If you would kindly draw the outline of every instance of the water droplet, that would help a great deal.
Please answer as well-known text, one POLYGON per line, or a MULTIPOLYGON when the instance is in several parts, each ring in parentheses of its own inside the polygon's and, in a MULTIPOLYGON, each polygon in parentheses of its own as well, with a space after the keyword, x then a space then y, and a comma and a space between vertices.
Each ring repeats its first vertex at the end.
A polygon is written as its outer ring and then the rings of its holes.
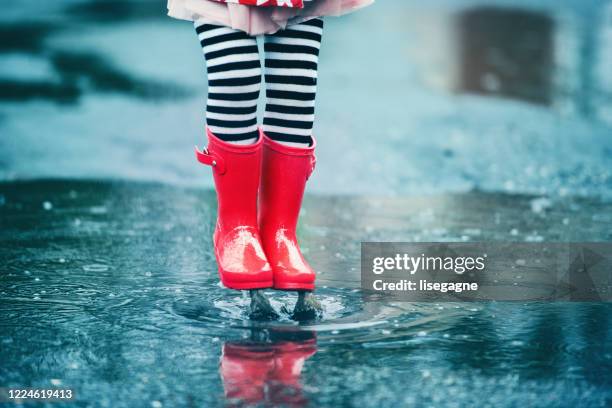
POLYGON ((106 207, 102 206, 92 206, 91 208, 90 206, 89 212, 92 214, 106 214, 108 211, 106 207))
POLYGON ((425 331, 420 331, 416 334, 420 337, 422 337, 427 336, 427 332, 425 331))
POLYGON ((153 274, 149 271, 147 271, 146 273, 145 271, 145 276, 147 277, 151 277, 152 275, 153 274))
POLYGON ((450 334, 446 333, 444 335, 443 333, 443 338, 450 338, 450 334))
POLYGON ((36 282, 40 281, 40 278, 36 277, 35 279, 34 277, 34 281, 38 281, 36 282))
POLYGON ((333 330, 332 329, 331 334, 336 335, 340 333, 340 331, 338 330, 333 330))
POLYGON ((528 242, 541 242, 545 239, 542 236, 538 235, 536 231, 533 232, 533 233, 525 237, 525 241, 528 242))
POLYGON ((386 329, 384 329, 380 332, 384 335, 388 335, 391 334, 391 331, 386 329))
POLYGON ((154 408, 162 408, 162 403, 159 401, 155 400, 151 402, 151 407, 154 408))
POLYGON ((108 265, 100 264, 88 264, 90 265, 85 265, 81 268, 86 271, 91 272, 104 272, 108 270, 109 266, 108 265))
POLYGON ((481 230, 477 228, 466 228, 462 231, 466 234, 469 235, 481 235, 481 230))
POLYGON ((56 386, 60 386, 62 383, 63 382, 59 379, 51 379, 50 381, 52 385, 56 386))
POLYGON ((551 200, 547 198, 541 197, 542 198, 538 198, 531 200, 531 209, 533 213, 539 214, 550 208, 552 204, 551 200))
POLYGON ((48 201, 44 201, 42 205, 44 210, 48 211, 54 208, 52 203, 48 201))
POLYGON ((66 261, 66 259, 65 258, 61 258, 57 261, 59 261, 59 263, 65 263, 66 261))

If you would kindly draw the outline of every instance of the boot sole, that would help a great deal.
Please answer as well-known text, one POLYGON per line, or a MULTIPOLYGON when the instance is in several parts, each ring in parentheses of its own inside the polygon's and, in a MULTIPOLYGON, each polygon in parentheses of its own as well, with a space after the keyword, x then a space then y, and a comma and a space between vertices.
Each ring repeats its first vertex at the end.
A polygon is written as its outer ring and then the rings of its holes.
POLYGON ((311 291, 315 289, 315 284, 313 283, 309 284, 299 283, 295 283, 288 282, 279 284, 274 283, 274 289, 283 290, 306 290, 311 291))
POLYGON ((237 282, 228 281, 222 277, 220 279, 222 284, 227 288, 231 289, 240 290, 258 289, 273 288, 273 280, 266 281, 262 281, 244 282, 245 281, 237 282))

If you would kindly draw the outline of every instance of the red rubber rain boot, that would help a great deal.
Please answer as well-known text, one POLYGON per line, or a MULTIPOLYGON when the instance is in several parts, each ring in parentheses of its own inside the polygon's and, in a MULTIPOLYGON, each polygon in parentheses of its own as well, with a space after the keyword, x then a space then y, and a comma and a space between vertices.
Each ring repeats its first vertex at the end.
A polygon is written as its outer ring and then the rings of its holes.
POLYGON ((211 131, 207 129, 208 149, 201 152, 196 148, 196 157, 199 162, 212 166, 218 204, 217 219, 213 240, 220 278, 223 285, 229 288, 242 290, 273 287, 273 274, 262 247, 257 225, 257 197, 260 181, 263 140, 261 136, 255 144, 243 146, 225 142, 216 137, 211 131))
POLYGON ((307 406, 308 401, 304 394, 300 378, 305 361, 317 352, 316 338, 305 341, 290 341, 268 344, 251 344, 229 343, 224 344, 219 369, 222 379, 225 397, 232 402, 231 406, 286 406, 290 407, 307 406))
POLYGON ((306 182, 314 168, 316 160, 314 153, 315 145, 314 137, 312 146, 305 148, 299 148, 286 146, 274 141, 262 133, 263 143, 263 161, 259 205, 259 228, 265 253, 272 267, 274 274, 274 288, 288 290, 314 290, 315 273, 305 260, 301 252, 296 236, 296 228, 306 182))
POLYGON ((228 343, 223 346, 220 366, 219 369, 223 383, 224 392, 227 399, 232 400, 237 400, 242 404, 250 406, 257 406, 266 400, 266 390, 268 383, 269 374, 274 368, 274 351, 268 348, 228 343))
POLYGON ((277 344, 273 347, 275 348, 274 369, 269 372, 270 395, 270 400, 274 406, 288 406, 295 407, 308 406, 309 402, 307 398, 304 394, 301 382, 301 376, 304 365, 307 359, 317 353, 316 338, 306 342, 286 342, 277 344))

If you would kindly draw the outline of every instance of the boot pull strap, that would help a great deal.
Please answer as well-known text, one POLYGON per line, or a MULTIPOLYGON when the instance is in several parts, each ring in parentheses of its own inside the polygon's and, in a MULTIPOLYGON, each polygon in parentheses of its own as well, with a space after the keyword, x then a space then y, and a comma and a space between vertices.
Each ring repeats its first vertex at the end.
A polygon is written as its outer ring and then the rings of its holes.
POLYGON ((307 180, 309 179, 314 170, 316 166, 316 159, 317 161, 315 154, 313 153, 310 157, 310 167, 309 172, 307 176, 307 180))
POLYGON ((197 146, 195 148, 196 158, 199 162, 205 165, 208 165, 212 167, 220 174, 224 174, 226 170, 224 162, 221 158, 210 153, 207 149, 203 149, 201 152, 197 146))

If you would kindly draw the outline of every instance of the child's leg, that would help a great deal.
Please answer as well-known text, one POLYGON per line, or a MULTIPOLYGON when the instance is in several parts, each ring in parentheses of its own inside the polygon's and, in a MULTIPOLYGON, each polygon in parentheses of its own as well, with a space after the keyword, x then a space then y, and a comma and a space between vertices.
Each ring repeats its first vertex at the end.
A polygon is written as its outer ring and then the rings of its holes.
POLYGON ((256 39, 241 31, 226 27, 208 24, 197 21, 194 23, 206 60, 209 84, 206 117, 208 128, 221 140, 238 144, 250 144, 256 141, 258 137, 257 114, 257 105, 261 84, 261 67, 256 39))
POLYGON ((262 249, 257 230, 257 194, 259 186, 261 166, 261 144, 252 144, 260 138, 257 123, 257 105, 261 84, 261 67, 256 39, 241 31, 196 20, 194 24, 205 55, 209 82, 206 117, 208 128, 208 149, 200 154, 204 164, 216 166, 213 172, 218 202, 218 215, 214 236, 215 253, 222 282, 228 287, 235 289, 248 289, 251 295, 251 317, 258 319, 273 319, 278 316, 263 293, 256 288, 272 287, 272 272, 262 249), (224 142, 242 145, 228 149, 224 142))
MULTIPOLYGON (((264 128, 262 178, 259 195, 259 229, 264 250, 273 270, 275 289, 311 291, 315 288, 315 273, 302 255, 296 236, 297 223, 306 182, 314 168, 315 159, 314 155, 315 141, 312 132, 316 91, 318 57, 323 25, 322 19, 314 19, 265 37, 266 109, 264 119, 264 128)), ((320 313, 320 306, 311 294, 301 293, 294 311, 295 318, 314 317, 320 313)))
POLYGON ((283 144, 299 147, 308 147, 312 142, 312 130, 314 118, 314 110, 317 85, 317 76, 318 58, 323 28, 323 19, 314 19, 303 23, 290 26, 286 29, 265 37, 264 49, 265 53, 266 107, 263 123, 264 132, 272 139, 283 144))

